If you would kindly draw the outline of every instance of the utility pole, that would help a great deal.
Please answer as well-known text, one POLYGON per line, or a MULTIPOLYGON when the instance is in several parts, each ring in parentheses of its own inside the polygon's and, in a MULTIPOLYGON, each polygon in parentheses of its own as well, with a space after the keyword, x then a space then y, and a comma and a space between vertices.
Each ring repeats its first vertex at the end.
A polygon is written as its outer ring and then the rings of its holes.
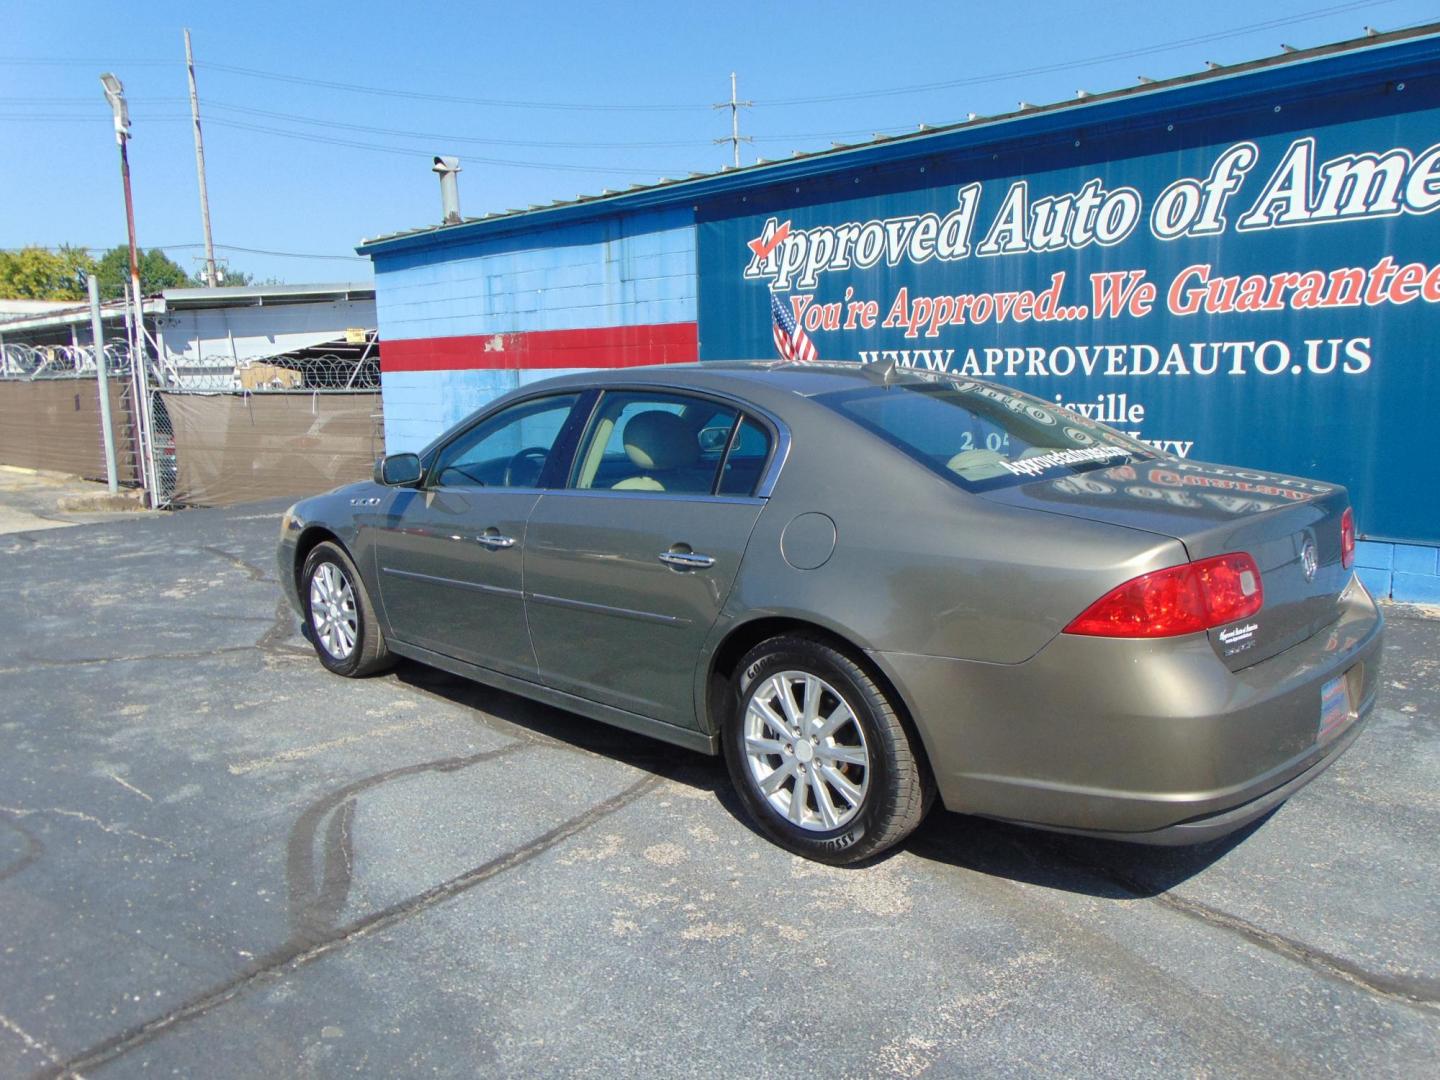
POLYGON ((742 101, 737 99, 737 82, 736 73, 732 71, 730 76, 731 88, 730 101, 714 104, 713 109, 730 109, 732 121, 732 136, 713 139, 716 144, 728 142, 732 143, 734 168, 740 167, 740 142, 753 143, 753 138, 739 135, 738 110, 743 107, 753 107, 753 101, 742 101))
POLYGON ((205 284, 212 288, 218 285, 209 209, 202 133, 190 33, 187 27, 184 31, 185 49, 194 137, 206 264, 205 275, 205 284))

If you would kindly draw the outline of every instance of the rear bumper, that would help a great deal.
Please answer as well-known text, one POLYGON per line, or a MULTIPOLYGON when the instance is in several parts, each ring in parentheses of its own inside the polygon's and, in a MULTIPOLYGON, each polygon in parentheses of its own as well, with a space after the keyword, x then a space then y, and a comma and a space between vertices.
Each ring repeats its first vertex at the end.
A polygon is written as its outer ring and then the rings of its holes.
POLYGON ((1016 822, 1052 831, 1155 846, 1179 846, 1202 843, 1229 835, 1269 813, 1328 769, 1358 736, 1371 711, 1367 705, 1362 713, 1341 736, 1331 741, 1321 756, 1289 779, 1267 790, 1270 777, 1256 785, 1260 793, 1227 809, 1206 814, 1165 827, 1148 831, 1132 832, 1069 828, 1032 822, 1016 822))
POLYGON ((1358 583, 1349 589, 1340 618, 1325 631, 1266 661, 1232 674, 1203 635, 1148 643, 1061 635, 1031 660, 1019 665, 984 664, 910 654, 876 653, 874 658, 901 689, 926 748, 946 808, 1061 831, 1155 844, 1195 843, 1224 835, 1262 816, 1320 774, 1355 740, 1375 702, 1383 618, 1358 583), (1354 670, 1351 717, 1339 731, 1318 739, 1321 689, 1327 680, 1354 670))

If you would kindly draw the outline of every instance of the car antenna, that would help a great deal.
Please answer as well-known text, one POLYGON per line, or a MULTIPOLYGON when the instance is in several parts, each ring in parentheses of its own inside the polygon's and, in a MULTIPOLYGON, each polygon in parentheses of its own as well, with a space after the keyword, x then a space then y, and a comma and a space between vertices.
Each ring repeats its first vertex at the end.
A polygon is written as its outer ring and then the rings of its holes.
POLYGON ((892 385, 895 373, 899 366, 894 356, 884 360, 864 365, 862 372, 865 377, 884 386, 892 385))

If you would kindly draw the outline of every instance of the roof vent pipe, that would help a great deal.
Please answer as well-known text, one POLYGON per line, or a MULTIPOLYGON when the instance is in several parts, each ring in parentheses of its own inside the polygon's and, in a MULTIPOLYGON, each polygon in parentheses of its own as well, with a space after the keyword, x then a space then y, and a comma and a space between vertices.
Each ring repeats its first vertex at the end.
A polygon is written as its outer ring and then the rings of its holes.
POLYGON ((458 157, 440 156, 436 155, 432 170, 440 176, 443 216, 442 223, 447 225, 460 223, 461 219, 458 188, 456 176, 461 169, 458 157))

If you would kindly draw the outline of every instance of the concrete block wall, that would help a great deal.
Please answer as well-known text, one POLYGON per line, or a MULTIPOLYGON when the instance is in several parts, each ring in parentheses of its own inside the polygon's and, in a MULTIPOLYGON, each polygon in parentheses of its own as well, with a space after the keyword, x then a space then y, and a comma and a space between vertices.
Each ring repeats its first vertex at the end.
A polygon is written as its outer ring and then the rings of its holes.
POLYGON ((464 417, 504 393, 542 378, 589 368, 694 361, 697 357, 696 315, 697 299, 695 228, 690 210, 640 213, 532 233, 375 257, 379 324, 383 342, 381 379, 385 406, 386 447, 389 452, 416 451, 464 417))
POLYGON ((1357 574, 1374 597, 1406 603, 1440 605, 1440 547, 1375 540, 1357 541, 1356 564, 1357 574))

